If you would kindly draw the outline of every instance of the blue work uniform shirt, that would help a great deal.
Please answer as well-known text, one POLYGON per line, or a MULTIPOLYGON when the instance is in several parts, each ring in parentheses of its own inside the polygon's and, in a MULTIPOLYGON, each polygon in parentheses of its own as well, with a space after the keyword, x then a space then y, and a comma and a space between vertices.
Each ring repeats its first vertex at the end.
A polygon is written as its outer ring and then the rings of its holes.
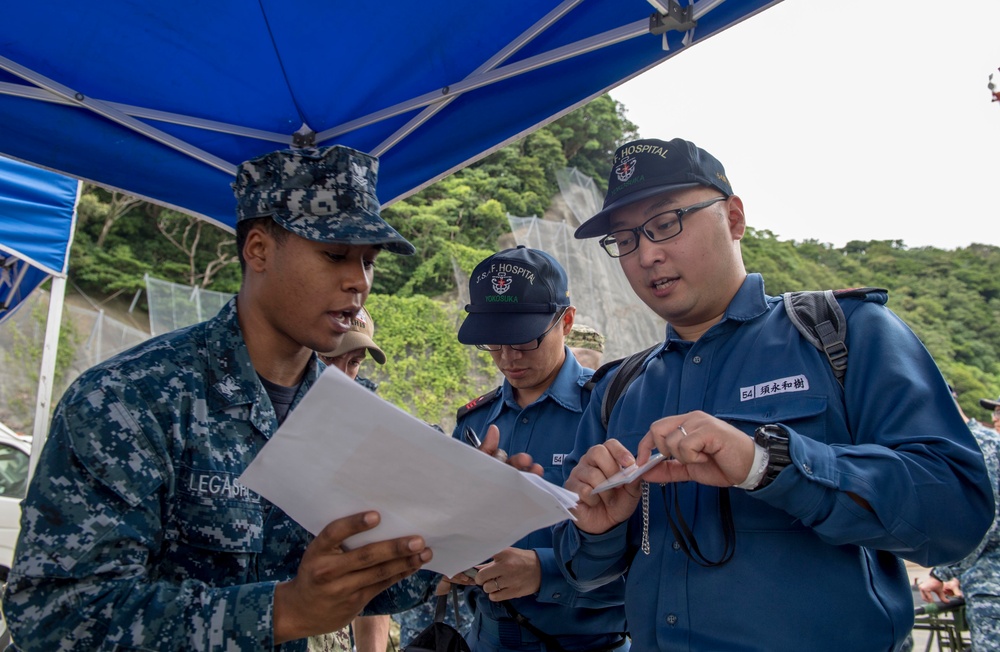
MULTIPOLYGON (((154 338, 86 371, 68 389, 56 409, 45 445, 22 508, 22 527, 2 606, 16 645, 23 650, 221 650, 239 652, 273 647, 273 598, 275 583, 293 578, 311 535, 275 506, 237 482, 240 475, 279 426, 274 409, 254 369, 241 332, 234 298, 212 320, 154 338)), ((435 574, 422 571, 374 599, 365 611, 390 613, 418 604, 432 591, 435 574)), ((293 401, 293 409, 312 386, 322 368, 314 355, 293 401)), ((282 651, 306 650, 305 638, 280 645, 282 651)))
MULTIPOLYGON (((576 430, 591 393, 584 387, 594 372, 581 366, 566 347, 564 363, 552 384, 535 402, 523 408, 517 403, 512 386, 505 380, 499 391, 500 395, 491 402, 466 414, 457 424, 453 436, 464 441, 463 430, 468 425, 483 439, 489 425, 497 425, 500 433, 500 447, 511 455, 526 452, 543 467, 545 479, 560 486, 564 483, 563 462, 573 448, 576 430)), ((567 582, 554 560, 551 529, 545 528, 533 532, 515 543, 513 547, 535 551, 541 564, 541 584, 537 595, 511 599, 513 606, 535 626, 547 634, 557 637, 566 649, 593 649, 596 636, 603 642, 614 641, 615 635, 625 631, 624 600, 624 580, 620 578, 593 591, 582 592, 567 582)), ((501 604, 492 602, 478 586, 467 589, 467 598, 474 602, 477 616, 497 622, 510 620, 510 616, 501 604)), ((526 647, 538 649, 537 642, 528 641, 526 647)), ((496 649, 519 649, 508 643, 496 649)), ((469 636, 476 639, 475 624, 469 636)))
POLYGON ((768 487, 751 492, 729 487, 735 530, 735 555, 722 567, 703 567, 688 559, 669 529, 665 513, 675 499, 704 556, 718 560, 725 546, 719 508, 720 489, 690 482, 665 485, 666 505, 658 485, 649 485, 649 555, 641 551, 642 503, 629 520, 604 534, 588 535, 569 522, 555 526, 555 555, 572 583, 582 589, 595 587, 627 570, 626 611, 635 650, 866 652, 892 650, 907 637, 914 619, 914 604, 901 556, 926 566, 962 558, 979 543, 993 515, 990 481, 975 442, 958 413, 942 376, 922 344, 898 318, 877 301, 845 300, 849 361, 844 387, 839 386, 825 357, 796 331, 779 298, 766 297, 760 275, 749 274, 722 318, 696 342, 681 341, 668 325, 666 343, 647 357, 643 371, 616 405, 605 432, 598 413, 608 380, 601 380, 581 424, 575 449, 567 463, 567 475, 588 448, 613 436, 634 452, 653 420, 698 409, 732 424, 750 436, 759 425, 776 423, 788 429, 792 461, 768 487), (847 491, 869 502, 871 510, 861 507, 847 491))

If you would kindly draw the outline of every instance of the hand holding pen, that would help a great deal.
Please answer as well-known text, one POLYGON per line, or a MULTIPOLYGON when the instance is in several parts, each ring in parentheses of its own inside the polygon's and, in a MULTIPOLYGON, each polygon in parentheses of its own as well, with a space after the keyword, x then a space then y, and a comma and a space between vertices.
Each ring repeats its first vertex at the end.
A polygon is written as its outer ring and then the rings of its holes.
POLYGON ((499 447, 499 430, 496 425, 490 425, 488 429, 484 440, 480 440, 475 430, 468 426, 463 427, 463 436, 467 442, 483 452, 522 471, 529 472, 540 476, 544 474, 541 466, 535 463, 529 454, 525 453, 514 454, 508 458, 508 453, 499 447))
POLYGON ((506 462, 508 458, 507 452, 498 447, 499 441, 499 431, 495 426, 491 426, 491 429, 496 431, 496 437, 492 441, 490 436, 491 430, 487 430, 487 440, 490 446, 486 447, 480 439, 474 429, 466 424, 463 431, 463 435, 467 442, 476 448, 488 454, 502 462, 506 462))

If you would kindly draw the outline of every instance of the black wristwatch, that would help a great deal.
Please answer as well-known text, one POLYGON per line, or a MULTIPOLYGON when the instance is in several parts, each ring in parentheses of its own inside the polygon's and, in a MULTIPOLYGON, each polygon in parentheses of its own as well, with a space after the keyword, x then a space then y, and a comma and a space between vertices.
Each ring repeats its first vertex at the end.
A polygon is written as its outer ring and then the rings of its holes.
POLYGON ((789 451, 789 440, 788 433, 783 427, 773 424, 767 424, 757 428, 754 435, 754 442, 767 450, 769 455, 768 464, 761 482, 754 490, 768 486, 785 467, 789 466, 792 462, 789 451))

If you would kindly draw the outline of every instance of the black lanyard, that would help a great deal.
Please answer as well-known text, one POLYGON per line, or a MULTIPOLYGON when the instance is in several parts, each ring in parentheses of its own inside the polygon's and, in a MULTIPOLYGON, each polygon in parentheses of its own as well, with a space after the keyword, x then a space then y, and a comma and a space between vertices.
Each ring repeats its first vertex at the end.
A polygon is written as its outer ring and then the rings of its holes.
POLYGON ((684 519, 679 505, 678 492, 673 488, 673 500, 674 508, 677 514, 677 522, 672 518, 668 500, 666 496, 666 485, 661 483, 660 487, 664 502, 665 512, 669 526, 677 542, 686 555, 697 564, 704 567, 721 567, 731 559, 735 551, 735 527, 731 507, 729 488, 721 488, 719 498, 719 512, 723 531, 724 549, 721 557, 717 560, 710 560, 700 551, 695 537, 684 519))

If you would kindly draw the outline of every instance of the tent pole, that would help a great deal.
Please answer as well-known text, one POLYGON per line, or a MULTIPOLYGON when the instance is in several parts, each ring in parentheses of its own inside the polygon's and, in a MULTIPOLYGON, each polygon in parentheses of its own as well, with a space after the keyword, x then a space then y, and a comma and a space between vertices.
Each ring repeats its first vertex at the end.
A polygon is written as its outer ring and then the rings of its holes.
POLYGON ((65 296, 66 278, 53 276, 39 378, 28 479, 30 481, 36 467, 40 453, 48 431, 50 406, 52 397, 60 328, 65 296))

